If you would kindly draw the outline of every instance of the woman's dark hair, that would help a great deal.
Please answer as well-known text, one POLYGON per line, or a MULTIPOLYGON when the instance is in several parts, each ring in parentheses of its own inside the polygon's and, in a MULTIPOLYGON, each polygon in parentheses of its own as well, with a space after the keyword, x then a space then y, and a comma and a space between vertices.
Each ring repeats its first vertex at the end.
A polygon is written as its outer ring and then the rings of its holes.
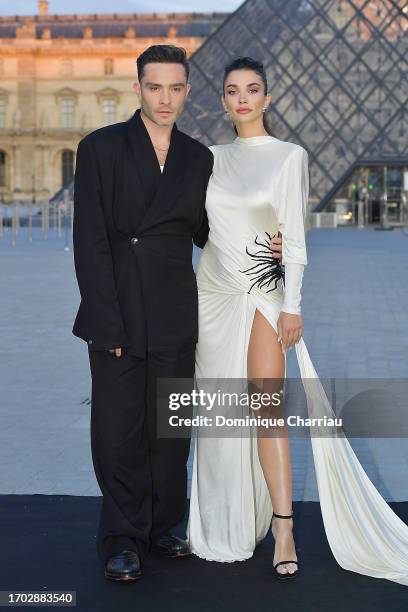
MULTIPOLYGON (((223 93, 225 96, 225 83, 228 76, 232 71, 244 69, 253 71, 261 77, 264 86, 265 94, 266 96, 268 92, 268 89, 266 73, 262 62, 256 60, 247 56, 239 57, 231 61, 224 69, 223 86, 223 93)), ((263 118, 263 125, 265 130, 269 135, 273 135, 271 128, 269 127, 266 115, 264 113, 263 118)), ((235 133, 238 133, 235 126, 234 124, 234 129, 235 133)))
POLYGON ((185 48, 172 45, 152 45, 145 50, 137 59, 138 80, 141 81, 144 71, 145 65, 149 63, 181 63, 185 68, 187 80, 189 76, 189 65, 185 48))

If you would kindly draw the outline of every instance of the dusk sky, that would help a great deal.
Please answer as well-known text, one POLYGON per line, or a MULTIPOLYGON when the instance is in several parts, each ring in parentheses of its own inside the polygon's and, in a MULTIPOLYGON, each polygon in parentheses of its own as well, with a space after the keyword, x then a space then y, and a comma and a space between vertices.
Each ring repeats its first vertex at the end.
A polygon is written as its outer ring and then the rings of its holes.
MULTIPOLYGON (((183 0, 49 0, 49 13, 53 14, 58 13, 102 13, 125 12, 209 12, 213 11, 224 12, 233 12, 244 0, 197 0, 193 1, 183 0)), ((37 13, 37 0, 0 0, 0 15, 29 15, 37 13)))

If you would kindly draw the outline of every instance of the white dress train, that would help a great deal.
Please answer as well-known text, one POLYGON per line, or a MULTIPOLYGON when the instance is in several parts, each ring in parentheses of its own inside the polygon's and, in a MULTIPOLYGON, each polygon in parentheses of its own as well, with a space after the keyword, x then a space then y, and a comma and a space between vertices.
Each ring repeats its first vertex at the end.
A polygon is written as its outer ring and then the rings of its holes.
MULTIPOLYGON (((296 272, 307 264, 304 223, 309 187, 307 152, 300 146, 267 135, 248 138, 237 138, 230 144, 213 146, 214 170, 209 182, 206 203, 210 233, 197 268, 197 279, 199 298, 199 338, 196 355, 196 387, 226 379, 246 379, 248 346, 253 319, 257 308, 276 330, 280 311, 300 312, 301 274, 295 277, 296 272), (285 267, 285 283, 273 273, 273 263, 265 253, 268 237, 282 232, 282 263, 285 267), (271 272, 270 276, 261 276, 265 269, 271 272)), ((258 456, 256 436, 226 437, 206 437, 196 428, 190 508, 187 536, 193 553, 206 560, 232 562, 251 558, 256 546, 266 535, 270 527, 273 508, 258 456)), ((336 560, 342 568, 372 577, 383 578, 408 586, 408 527, 392 510, 365 473, 345 435, 338 433, 331 437, 311 437, 321 510, 327 539, 336 560)), ((295 348, 310 417, 335 416, 310 358, 302 337, 295 348)))

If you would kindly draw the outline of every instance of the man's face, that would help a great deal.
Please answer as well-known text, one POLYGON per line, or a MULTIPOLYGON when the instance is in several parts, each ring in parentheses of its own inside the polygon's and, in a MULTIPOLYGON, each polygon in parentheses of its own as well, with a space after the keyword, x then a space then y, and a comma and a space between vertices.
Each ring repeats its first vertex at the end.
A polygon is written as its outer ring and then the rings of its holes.
POLYGON ((183 65, 178 63, 159 63, 153 62, 145 65, 143 75, 140 82, 135 83, 134 88, 140 98, 141 106, 144 114, 152 121, 159 126, 167 126, 171 125, 176 121, 183 111, 186 98, 190 90, 190 86, 187 82, 187 76, 183 65))

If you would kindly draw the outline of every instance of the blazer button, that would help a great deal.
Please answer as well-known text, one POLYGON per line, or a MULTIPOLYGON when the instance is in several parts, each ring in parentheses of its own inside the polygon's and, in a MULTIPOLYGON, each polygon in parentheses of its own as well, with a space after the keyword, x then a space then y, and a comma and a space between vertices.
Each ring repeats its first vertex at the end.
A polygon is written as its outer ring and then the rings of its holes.
POLYGON ((131 237, 131 242, 132 244, 136 244, 138 242, 138 238, 137 237, 133 237, 132 239, 131 237))
POLYGON ((92 344, 93 342, 93 340, 88 340, 88 344, 92 344))

